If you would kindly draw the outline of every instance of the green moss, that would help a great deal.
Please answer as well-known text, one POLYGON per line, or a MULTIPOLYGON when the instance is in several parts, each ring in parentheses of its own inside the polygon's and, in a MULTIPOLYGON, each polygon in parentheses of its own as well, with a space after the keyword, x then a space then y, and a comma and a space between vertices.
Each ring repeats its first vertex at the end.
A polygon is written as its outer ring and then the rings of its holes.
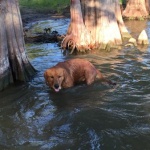
POLYGON ((140 21, 142 21, 146 19, 143 17, 140 17, 136 18, 140 21))

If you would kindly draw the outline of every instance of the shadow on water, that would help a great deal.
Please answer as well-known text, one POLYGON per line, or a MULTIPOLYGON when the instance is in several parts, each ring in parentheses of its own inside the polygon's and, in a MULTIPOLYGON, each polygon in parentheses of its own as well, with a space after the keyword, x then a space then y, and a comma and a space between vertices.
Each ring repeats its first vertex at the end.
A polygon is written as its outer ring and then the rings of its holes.
MULTIPOLYGON (((102 150, 149 150, 150 145, 149 141, 150 137, 150 92, 150 74, 150 48, 143 50, 132 48, 125 48, 120 51, 113 51, 109 53, 103 52, 97 52, 89 54, 70 56, 64 56, 56 43, 48 43, 46 44, 27 45, 28 54, 31 60, 32 65, 39 71, 32 81, 25 85, 12 86, 0 93, 0 149, 22 150, 38 150, 36 149, 47 150, 51 149, 54 150, 102 150), (98 81, 89 86, 83 84, 67 89, 63 90, 58 93, 51 91, 45 84, 43 74, 46 69, 61 61, 71 58, 75 58, 77 57, 87 59, 93 63, 108 78, 117 82, 117 86, 113 88, 98 81)), ((64 30, 62 23, 61 25, 62 30, 64 30)), ((149 21, 146 25, 149 26, 149 21)), ((147 32, 150 27, 147 27, 147 32)))

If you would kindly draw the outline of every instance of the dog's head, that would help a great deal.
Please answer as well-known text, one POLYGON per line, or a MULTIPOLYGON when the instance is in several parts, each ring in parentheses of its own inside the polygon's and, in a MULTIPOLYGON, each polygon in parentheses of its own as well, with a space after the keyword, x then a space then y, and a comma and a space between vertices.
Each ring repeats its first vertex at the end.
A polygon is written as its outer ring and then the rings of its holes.
POLYGON ((49 68, 51 69, 47 69, 44 74, 45 80, 46 80, 46 84, 56 92, 60 92, 58 91, 62 88, 62 84, 63 82, 65 77, 64 76, 64 69, 62 68, 49 68))

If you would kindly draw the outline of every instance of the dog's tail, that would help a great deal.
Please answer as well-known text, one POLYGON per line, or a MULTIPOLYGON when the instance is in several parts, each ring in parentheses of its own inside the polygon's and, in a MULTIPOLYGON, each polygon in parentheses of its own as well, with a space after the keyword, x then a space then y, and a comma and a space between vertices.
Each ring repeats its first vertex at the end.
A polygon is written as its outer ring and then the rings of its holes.
POLYGON ((105 82, 110 85, 116 86, 115 85, 117 84, 113 82, 112 81, 105 78, 99 70, 97 70, 97 74, 96 78, 105 82))

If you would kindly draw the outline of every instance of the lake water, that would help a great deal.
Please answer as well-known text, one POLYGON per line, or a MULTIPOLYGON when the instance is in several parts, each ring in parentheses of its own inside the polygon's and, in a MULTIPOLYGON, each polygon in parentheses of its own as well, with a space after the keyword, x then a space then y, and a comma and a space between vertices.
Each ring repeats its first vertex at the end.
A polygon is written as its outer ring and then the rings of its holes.
MULTIPOLYGON (((48 43, 44 44, 31 44, 27 45, 27 49, 30 60, 32 64, 38 71, 37 75, 29 83, 22 85, 11 86, 4 91, 0 93, 0 150, 6 150, 8 149, 13 150, 150 150, 150 65, 150 47, 145 48, 125 47, 121 50, 108 52, 94 52, 89 54, 65 56, 57 45, 57 43, 48 43), (60 62, 72 58, 82 58, 90 61, 109 79, 117 83, 117 86, 113 88, 107 85, 97 82, 89 86, 85 85, 81 85, 66 89, 56 93, 50 90, 45 84, 43 74, 46 69, 60 62)), ((68 19, 64 20, 52 20, 45 22, 39 22, 38 26, 44 27, 51 26, 61 34, 66 32, 69 21, 68 19)), ((129 30, 135 38, 136 38, 143 26, 145 28, 148 34, 149 32, 150 21, 128 21, 126 24, 129 30)))

